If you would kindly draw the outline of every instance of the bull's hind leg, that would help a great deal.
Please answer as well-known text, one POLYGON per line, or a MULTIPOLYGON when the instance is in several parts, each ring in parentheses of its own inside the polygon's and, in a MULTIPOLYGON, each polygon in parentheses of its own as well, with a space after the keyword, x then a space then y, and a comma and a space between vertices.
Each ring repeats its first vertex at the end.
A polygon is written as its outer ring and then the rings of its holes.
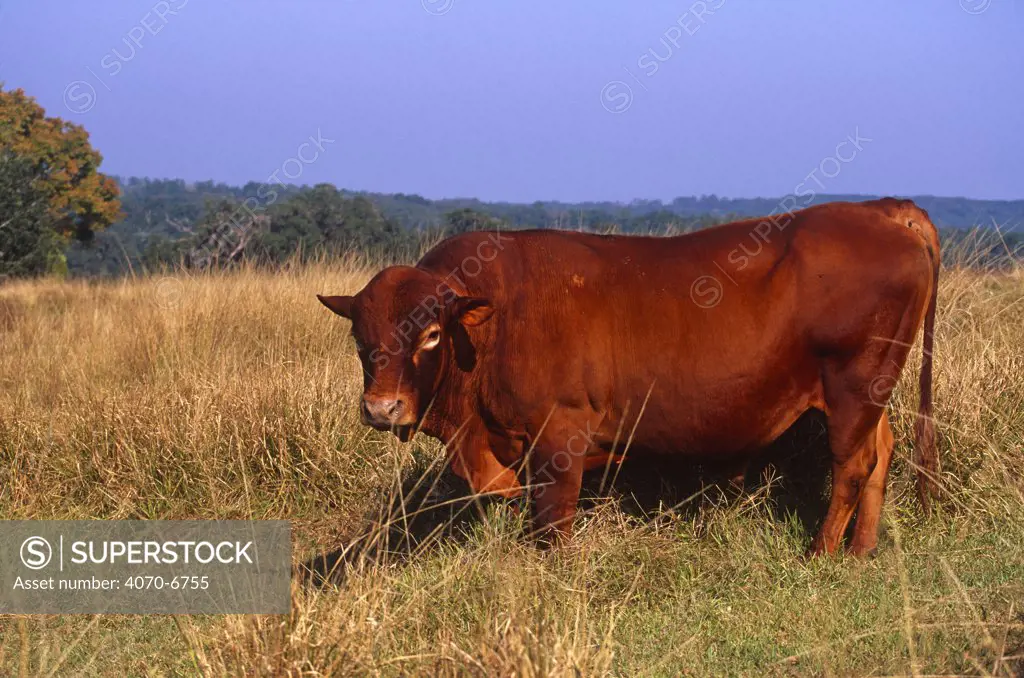
POLYGON ((892 451, 892 434, 884 415, 884 409, 905 363, 920 320, 921 305, 909 299, 906 304, 876 311, 873 317, 873 330, 866 333, 863 348, 858 355, 831 360, 823 366, 822 379, 832 459, 832 496, 824 524, 812 544, 811 553, 833 553, 837 550, 854 511, 864 495, 862 510, 865 517, 851 550, 859 554, 874 547, 877 537, 877 525, 884 495, 884 487, 892 451), (886 332, 885 320, 897 320, 886 332))
POLYGON ((848 550, 853 555, 865 555, 873 553, 877 545, 878 529, 885 498, 887 478, 893 453, 894 439, 887 414, 883 413, 876 428, 875 435, 877 458, 876 466, 869 478, 858 506, 853 539, 848 550))
POLYGON ((828 422, 828 432, 832 458, 832 494, 826 518, 811 547, 811 554, 834 553, 838 549, 846 529, 876 467, 879 459, 877 428, 883 412, 884 402, 874 393, 879 383, 895 383, 901 364, 891 360, 891 351, 883 350, 871 350, 841 365, 827 367, 823 376, 828 422))

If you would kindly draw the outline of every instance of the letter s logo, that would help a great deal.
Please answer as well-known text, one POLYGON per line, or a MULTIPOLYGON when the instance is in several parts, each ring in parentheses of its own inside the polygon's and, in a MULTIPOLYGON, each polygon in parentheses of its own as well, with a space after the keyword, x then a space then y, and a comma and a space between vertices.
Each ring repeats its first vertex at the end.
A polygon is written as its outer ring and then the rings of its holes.
POLYGON ((22 544, 20 551, 21 560, 26 567, 33 570, 38 570, 47 566, 52 558, 52 548, 47 540, 38 536, 28 537, 22 544))

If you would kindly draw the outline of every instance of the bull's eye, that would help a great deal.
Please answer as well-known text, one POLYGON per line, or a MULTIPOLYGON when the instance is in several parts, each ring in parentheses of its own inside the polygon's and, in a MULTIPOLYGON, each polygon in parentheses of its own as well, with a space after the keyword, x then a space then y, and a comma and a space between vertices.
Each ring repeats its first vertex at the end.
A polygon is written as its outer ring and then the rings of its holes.
POLYGON ((434 349, 439 345, 441 338, 441 332, 439 327, 433 326, 426 331, 421 337, 417 350, 424 351, 434 349))

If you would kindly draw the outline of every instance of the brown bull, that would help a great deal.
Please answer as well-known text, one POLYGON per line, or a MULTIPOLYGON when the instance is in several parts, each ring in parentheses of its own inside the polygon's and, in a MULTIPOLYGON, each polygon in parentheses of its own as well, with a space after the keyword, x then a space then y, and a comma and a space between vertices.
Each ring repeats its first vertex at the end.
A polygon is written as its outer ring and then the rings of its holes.
POLYGON ((529 478, 535 528, 559 536, 571 531, 584 470, 616 460, 629 439, 628 455, 673 454, 733 461, 740 467, 813 407, 827 414, 834 486, 827 515, 811 551, 834 553, 855 510, 859 512, 850 552, 862 554, 874 549, 894 442, 885 407, 920 327, 925 326, 917 441, 921 501, 926 504, 937 465, 931 410, 931 354, 939 260, 938 237, 927 215, 911 202, 888 199, 866 203, 831 203, 776 217, 736 222, 672 238, 609 236, 547 230, 469 233, 446 239, 412 267, 394 266, 379 272, 357 296, 319 297, 329 309, 349 319, 365 373, 361 410, 364 422, 407 439, 417 429, 447 444, 453 470, 478 491, 513 496, 521 493, 517 468, 529 478))

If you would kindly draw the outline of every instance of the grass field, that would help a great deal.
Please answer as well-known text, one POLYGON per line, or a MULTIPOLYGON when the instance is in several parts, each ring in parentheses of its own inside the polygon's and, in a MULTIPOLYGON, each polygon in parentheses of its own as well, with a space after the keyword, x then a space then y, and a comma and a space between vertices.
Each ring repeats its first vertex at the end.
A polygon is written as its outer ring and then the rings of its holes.
POLYGON ((24 282, 0 287, 0 519, 82 519, 285 518, 293 521, 296 562, 345 548, 333 583, 325 587, 295 586, 289 616, 41 616, 0 618, 0 675, 617 675, 1024 675, 1024 275, 1019 271, 984 274, 954 267, 942 274, 936 347, 936 410, 943 467, 941 506, 925 520, 915 500, 910 459, 919 346, 891 403, 897 446, 878 557, 801 559, 822 511, 822 423, 812 419, 782 443, 741 498, 702 483, 696 469, 625 468, 610 491, 591 478, 573 543, 552 552, 538 551, 520 538, 523 516, 501 502, 460 502, 464 486, 441 468, 442 448, 421 436, 407 444, 359 425, 356 408, 362 380, 346 324, 320 306, 313 293, 357 291, 374 269, 351 261, 297 266, 274 274, 250 269, 196 277, 180 275, 103 283, 24 282))

